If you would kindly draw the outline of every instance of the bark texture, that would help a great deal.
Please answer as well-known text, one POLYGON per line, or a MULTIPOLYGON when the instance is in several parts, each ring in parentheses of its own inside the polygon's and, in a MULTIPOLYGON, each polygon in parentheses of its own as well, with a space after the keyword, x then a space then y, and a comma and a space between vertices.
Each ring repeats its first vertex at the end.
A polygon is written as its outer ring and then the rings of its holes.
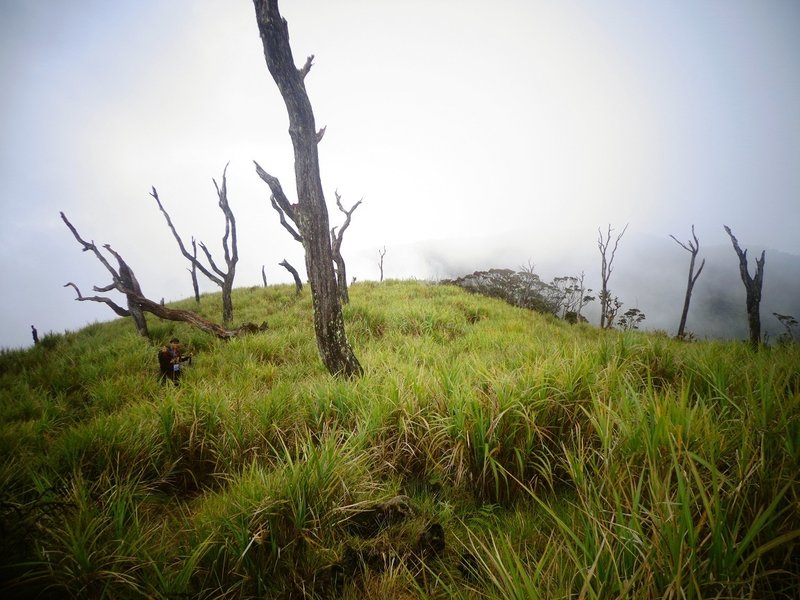
POLYGON ((670 234, 672 239, 691 254, 687 285, 681 317, 678 330, 676 337, 682 339, 685 335, 685 330, 693 287, 700 275, 705 264, 705 259, 703 259, 698 270, 694 273, 695 264, 699 249, 699 242, 695 234, 694 225, 692 225, 692 235, 693 241, 689 240, 686 245, 670 234))
POLYGON ((760 258, 756 260, 756 272, 754 277, 749 274, 747 255, 747 250, 742 250, 736 238, 729 227, 725 225, 724 228, 730 237, 735 251, 739 259, 740 275, 746 290, 746 307, 748 318, 750 345, 756 351, 761 343, 760 312, 760 305, 765 259, 765 251, 762 251, 760 258))
POLYGON ((311 105, 303 82, 312 65, 313 56, 309 57, 302 68, 296 69, 289 41, 288 26, 279 11, 277 0, 254 0, 256 18, 268 69, 278 88, 286 106, 289 118, 289 133, 293 144, 296 187, 298 202, 292 205, 288 201, 277 179, 256 165, 258 174, 271 188, 273 205, 294 222, 296 229, 291 227, 282 217, 282 223, 304 247, 307 273, 312 292, 316 340, 322 360, 329 372, 335 375, 356 376, 362 374, 362 369, 347 340, 333 262, 329 229, 329 220, 320 177, 317 145, 325 130, 317 131, 311 105))

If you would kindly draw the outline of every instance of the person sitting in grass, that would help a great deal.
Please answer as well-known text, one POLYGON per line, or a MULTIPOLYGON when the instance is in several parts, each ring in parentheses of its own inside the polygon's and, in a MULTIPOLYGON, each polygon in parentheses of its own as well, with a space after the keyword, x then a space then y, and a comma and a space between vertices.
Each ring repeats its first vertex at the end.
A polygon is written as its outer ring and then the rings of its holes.
POLYGON ((167 346, 162 346, 158 354, 159 365, 160 369, 160 380, 163 384, 170 380, 177 386, 179 382, 182 367, 181 363, 188 361, 191 365, 192 356, 192 352, 186 356, 182 356, 180 343, 178 338, 172 338, 167 346))

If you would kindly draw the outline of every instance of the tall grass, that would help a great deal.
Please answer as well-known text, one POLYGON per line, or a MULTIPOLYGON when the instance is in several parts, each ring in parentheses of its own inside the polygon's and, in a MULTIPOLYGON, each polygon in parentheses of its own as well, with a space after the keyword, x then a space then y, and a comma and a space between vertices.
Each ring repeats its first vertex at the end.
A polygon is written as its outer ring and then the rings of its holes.
MULTIPOLYGON (((329 377, 317 357, 308 293, 297 298, 289 286, 234 290, 237 319, 268 324, 265 332, 223 343, 178 324, 151 322, 152 342, 137 337, 127 320, 93 325, 79 332, 52 336, 32 350, 0 353, 0 508, 5 596, 99 597, 524 598, 791 598, 800 595, 800 353, 795 345, 751 353, 744 344, 708 342, 684 344, 654 334, 608 332, 561 322, 453 289, 414 281, 355 284, 345 314, 349 334, 366 374, 348 382, 329 377), (196 356, 178 388, 157 382, 157 346, 176 335, 196 356), (351 524, 399 493, 410 508, 365 538, 351 524), (444 546, 427 544, 439 525, 445 536, 444 546)), ((198 310, 211 317, 218 313, 219 295, 204 295, 198 310)))

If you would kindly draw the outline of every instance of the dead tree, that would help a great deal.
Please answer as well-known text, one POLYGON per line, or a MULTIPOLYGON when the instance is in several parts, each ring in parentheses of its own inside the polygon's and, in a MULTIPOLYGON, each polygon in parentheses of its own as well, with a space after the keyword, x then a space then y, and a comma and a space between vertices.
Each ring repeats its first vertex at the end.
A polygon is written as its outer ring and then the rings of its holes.
POLYGON ((227 271, 217 266, 204 242, 198 243, 204 254, 209 265, 208 269, 203 263, 197 259, 196 248, 194 255, 189 253, 174 226, 170 217, 161 202, 155 187, 152 188, 151 195, 156 201, 183 255, 190 263, 193 269, 198 270, 221 288, 223 305, 223 321, 227 326, 233 319, 233 306, 231 296, 238 257, 236 226, 234 216, 227 199, 226 173, 228 164, 223 172, 221 187, 213 180, 217 193, 219 206, 225 216, 225 231, 222 242, 227 271))
POLYGON ((694 225, 692 225, 692 233, 693 241, 689 240, 686 245, 670 234, 670 237, 683 248, 691 254, 685 298, 679 326, 676 338, 683 339, 685 335, 685 329, 692 292, 696 281, 699 277, 705 264, 705 259, 703 259, 696 274, 694 272, 696 258, 699 251, 699 242, 695 234, 694 225))
POLYGON ((363 199, 354 204, 349 211, 345 210, 341 202, 341 197, 336 190, 335 195, 337 206, 342 213, 345 214, 345 221, 336 233, 336 227, 331 229, 332 252, 336 270, 336 275, 340 299, 343 304, 349 303, 349 297, 346 273, 346 265, 341 253, 344 232, 349 227, 351 220, 351 216, 358 206, 362 203, 363 199))
POLYGON ((265 265, 262 265, 262 269, 261 271, 263 284, 266 289, 267 286, 267 279, 265 269, 265 265))
POLYGON ((757 350, 761 342, 760 323, 760 305, 765 259, 765 251, 762 251, 760 258, 756 260, 756 272, 754 277, 750 276, 748 267, 747 250, 741 249, 736 238, 725 224, 724 228, 730 237, 735 251, 739 259, 740 275, 746 290, 746 307, 748 318, 750 344, 754 350, 757 350))
MULTIPOLYGON (((118 253, 113 250, 108 243, 103 246, 117 261, 119 268, 115 269, 93 243, 87 242, 81 238, 78 232, 62 212, 61 217, 85 251, 92 251, 112 276, 112 284, 102 287, 93 286, 95 292, 117 291, 125 295, 128 303, 128 309, 121 307, 108 297, 102 296, 83 296, 76 284, 69 282, 63 287, 72 287, 77 295, 76 301, 89 301, 105 303, 118 315, 123 317, 132 316, 137 313, 144 319, 143 313, 148 312, 162 319, 183 322, 223 339, 234 337, 240 334, 264 330, 265 324, 260 327, 248 323, 237 329, 229 329, 218 324, 207 320, 191 311, 168 308, 144 296, 132 270, 118 253)), ((137 321, 137 329, 144 335, 142 331, 137 321)))
MULTIPOLYGON (((118 260, 119 270, 115 270, 109 263, 93 242, 88 242, 82 239, 76 229, 67 218, 62 211, 60 216, 78 242, 82 245, 84 252, 91 251, 96 257, 112 275, 112 283, 102 288, 95 287, 95 291, 106 292, 112 289, 123 290, 127 301, 127 310, 115 304, 110 299, 94 300, 107 303, 118 315, 125 317, 131 317, 139 334, 144 337, 149 338, 146 320, 142 309, 136 301, 137 297, 142 295, 141 288, 132 270, 107 244, 103 246, 118 260)), ((82 297, 78 291, 79 301, 82 297)), ((77 290, 77 286, 72 285, 77 290)))
POLYGON ((297 270, 285 259, 278 264, 283 267, 292 274, 295 283, 296 289, 296 295, 300 295, 303 287, 302 282, 297 270))
POLYGON ((378 265, 380 270, 380 282, 382 282, 384 278, 384 258, 387 251, 385 246, 381 249, 383 250, 379 249, 379 257, 380 257, 378 265))
POLYGON ((189 269, 191 276, 194 294, 196 303, 199 304, 200 302, 200 296, 198 280, 197 275, 197 245, 196 241, 194 237, 192 237, 192 248, 193 250, 192 255, 193 259, 191 262, 191 269, 189 269))
POLYGON ((598 227, 598 246, 601 256, 601 289, 599 295, 601 304, 600 329, 611 328, 613 325, 613 319, 607 318, 612 312, 617 313, 613 309, 613 301, 608 288, 608 284, 613 268, 613 263, 619 242, 627 230, 627 224, 616 238, 609 258, 608 253, 610 245, 612 229, 609 223, 605 238, 602 231, 598 227))
POLYGON ((257 173, 270 187, 273 205, 281 216, 281 222, 304 247, 307 273, 312 292, 316 340, 322 360, 329 372, 335 375, 356 376, 362 374, 362 368, 347 340, 332 255, 329 220, 320 177, 318 150, 317 146, 324 134, 324 128, 317 132, 311 104, 305 89, 304 80, 312 66, 313 56, 309 56, 302 68, 296 68, 289 42, 288 27, 279 10, 277 0, 254 0, 255 13, 268 69, 278 88, 286 106, 289 118, 289 132, 294 150, 295 178, 298 204, 290 204, 277 180, 256 164, 257 173), (283 216, 289 217, 296 227, 292 227, 283 216))

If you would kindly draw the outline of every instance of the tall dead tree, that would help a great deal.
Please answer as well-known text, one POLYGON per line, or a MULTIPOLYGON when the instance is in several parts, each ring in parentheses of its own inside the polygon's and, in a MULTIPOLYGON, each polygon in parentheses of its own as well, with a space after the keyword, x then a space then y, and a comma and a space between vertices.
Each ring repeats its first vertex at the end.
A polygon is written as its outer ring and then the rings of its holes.
POLYGON ((332 254, 336 268, 336 275, 340 299, 343 304, 349 303, 349 297, 345 262, 341 253, 344 232, 350 225, 352 214, 362 202, 363 199, 354 204, 349 211, 344 208, 341 202, 341 197, 336 190, 335 195, 337 206, 342 213, 345 214, 345 220, 337 234, 336 227, 331 229, 332 254))
POLYGON ((193 269, 198 270, 221 288, 223 304, 223 321, 227 326, 233 319, 233 306, 231 297, 238 254, 237 239, 235 218, 228 202, 227 196, 226 173, 228 165, 226 164, 222 178, 222 186, 218 185, 216 180, 212 180, 216 188, 218 199, 218 204, 225 217, 225 231, 222 241, 225 262, 227 270, 222 270, 214 261, 209 250, 203 242, 199 243, 209 265, 207 268, 197 257, 196 248, 193 256, 188 252, 169 215, 163 205, 154 186, 150 194, 156 201, 183 255, 190 263, 193 269))
POLYGON ((613 229, 609 223, 605 238, 602 231, 598 227, 598 246, 601 256, 601 290, 599 294, 601 304, 600 329, 611 328, 613 325, 613 318, 608 318, 612 313, 615 314, 614 307, 614 299, 611 298, 608 283, 613 270, 613 263, 618 246, 620 240, 626 232, 628 225, 626 225, 616 238, 612 248, 611 245, 611 237, 613 229), (608 251, 611 248, 611 253, 609 258, 608 251))
POLYGON ((298 204, 290 204, 277 180, 256 164, 257 173, 271 189, 273 205, 281 216, 281 222, 304 247, 307 273, 312 292, 316 340, 322 360, 329 372, 335 375, 356 376, 362 374, 362 368, 347 340, 333 262, 328 215, 320 177, 318 150, 317 145, 324 135, 324 128, 317 132, 311 104, 305 89, 304 80, 312 67, 313 55, 309 56, 302 68, 296 68, 289 42, 287 23, 280 14, 277 0, 254 0, 255 13, 268 69, 278 88, 286 106, 289 118, 289 132, 294 150, 295 178, 298 204), (284 214, 294 223, 296 229, 285 220, 284 214))
POLYGON ((754 350, 757 350, 761 342, 760 323, 760 305, 765 259, 765 251, 762 251, 760 258, 756 260, 756 270, 754 278, 749 273, 747 250, 741 249, 736 238, 728 226, 724 224, 724 229, 730 237, 735 251, 739 259, 740 275, 746 290, 746 307, 748 318, 750 344, 754 350))
POLYGON ((691 254, 686 292, 679 327, 676 337, 682 339, 685 334, 685 329, 692 292, 696 281, 699 277, 705 264, 705 259, 703 259, 696 273, 694 271, 696 258, 699 251, 699 241, 695 234, 694 225, 691 226, 693 242, 691 239, 685 244, 681 242, 670 233, 670 237, 683 248, 691 254))
MULTIPOLYGON (((93 243, 83 240, 76 229, 62 212, 61 217, 76 239, 83 247, 83 251, 91 251, 112 276, 112 284, 102 287, 93 286, 95 292, 106 292, 114 290, 125 295, 128 305, 127 310, 106 296, 83 296, 75 283, 69 282, 63 287, 72 287, 77 295, 76 301, 92 301, 106 304, 119 316, 125 317, 139 314, 144 323, 144 311, 163 319, 183 322, 223 339, 234 337, 240 334, 263 330, 265 326, 258 327, 252 324, 246 324, 239 328, 232 330, 207 320, 191 311, 168 308, 144 296, 132 270, 122 257, 107 244, 103 246, 117 261, 119 269, 115 269, 93 243)), ((146 334, 137 320, 137 328, 142 335, 146 334)))

